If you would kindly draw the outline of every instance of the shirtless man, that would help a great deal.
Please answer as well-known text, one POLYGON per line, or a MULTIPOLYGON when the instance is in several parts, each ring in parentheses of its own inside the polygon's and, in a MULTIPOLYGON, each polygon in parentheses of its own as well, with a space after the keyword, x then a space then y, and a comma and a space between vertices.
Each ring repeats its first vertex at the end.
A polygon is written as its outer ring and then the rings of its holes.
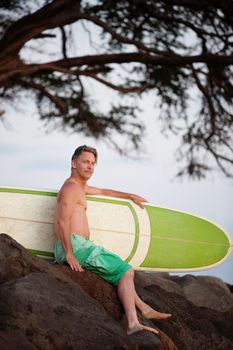
POLYGON ((153 309, 142 301, 136 292, 134 284, 134 271, 132 267, 116 255, 102 247, 96 246, 89 238, 90 234, 88 224, 86 212, 86 195, 97 195, 112 196, 132 200, 138 205, 143 208, 143 204, 146 200, 136 195, 107 189, 101 189, 89 186, 87 182, 93 174, 97 159, 97 151, 93 148, 84 145, 77 148, 72 156, 71 167, 72 165, 71 176, 64 183, 59 193, 57 207, 55 223, 56 242, 55 245, 55 256, 56 262, 61 263, 67 262, 73 271, 84 272, 83 268, 93 271, 112 284, 117 286, 118 294, 125 311, 127 322, 127 333, 132 334, 139 331, 146 330, 157 334, 158 332, 153 328, 142 325, 139 321, 136 312, 136 307, 146 319, 166 319, 172 315, 170 314, 161 313, 153 309))

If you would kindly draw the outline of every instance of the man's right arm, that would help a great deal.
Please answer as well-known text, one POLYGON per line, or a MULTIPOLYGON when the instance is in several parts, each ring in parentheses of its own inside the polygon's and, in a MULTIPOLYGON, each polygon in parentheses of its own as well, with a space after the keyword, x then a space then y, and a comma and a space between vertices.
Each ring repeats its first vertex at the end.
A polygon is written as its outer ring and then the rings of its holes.
POLYGON ((71 217, 77 203, 77 192, 75 188, 72 188, 76 185, 70 184, 66 184, 62 189, 59 194, 58 202, 57 207, 57 225, 59 236, 62 242, 66 255, 66 259, 68 263, 72 270, 77 271, 83 271, 81 266, 73 254, 73 250, 71 245, 70 236, 70 227, 71 217))
POLYGON ((90 186, 87 186, 86 189, 86 194, 93 195, 98 195, 109 196, 126 199, 132 200, 134 203, 138 205, 142 208, 144 208, 144 202, 147 202, 147 200, 137 195, 129 193, 119 191, 108 189, 102 189, 90 186))

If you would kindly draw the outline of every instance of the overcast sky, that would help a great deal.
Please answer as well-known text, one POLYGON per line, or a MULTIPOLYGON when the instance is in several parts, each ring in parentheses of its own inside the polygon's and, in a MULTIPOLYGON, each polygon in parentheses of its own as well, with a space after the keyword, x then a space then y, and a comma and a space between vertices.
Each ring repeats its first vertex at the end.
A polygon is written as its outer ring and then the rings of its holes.
MULTIPOLYGON (((69 135, 54 130, 46 133, 46 129, 36 114, 30 99, 18 106, 20 110, 14 111, 9 104, 5 117, 0 124, 0 152, 1 162, 0 185, 11 186, 18 186, 51 189, 58 189, 70 174, 70 158, 75 148, 84 143, 98 148, 99 158, 95 173, 89 184, 99 187, 111 188, 138 194, 146 198, 150 202, 157 205, 190 212, 207 218, 214 221, 225 228, 233 238, 233 180, 226 179, 220 172, 215 172, 209 175, 208 179, 197 182, 189 179, 175 179, 175 175, 178 170, 178 165, 175 159, 175 150, 180 142, 174 137, 166 139, 161 135, 158 123, 155 118, 156 112, 152 96, 142 99, 141 106, 143 110, 141 117, 147 127, 147 134, 145 138, 140 159, 132 159, 121 157, 101 140, 97 141, 80 135, 69 135)), ((209 270, 204 274, 219 276, 227 282, 233 284, 233 253, 228 260, 217 268, 209 270)), ((89 82, 89 87, 93 93, 93 98, 104 107, 105 100, 113 98, 110 91, 89 82)), ((82 40, 82 54, 88 54, 87 40, 82 40)), ((30 57, 26 49, 23 56, 30 57)), ((80 52, 77 44, 76 49, 80 52)))

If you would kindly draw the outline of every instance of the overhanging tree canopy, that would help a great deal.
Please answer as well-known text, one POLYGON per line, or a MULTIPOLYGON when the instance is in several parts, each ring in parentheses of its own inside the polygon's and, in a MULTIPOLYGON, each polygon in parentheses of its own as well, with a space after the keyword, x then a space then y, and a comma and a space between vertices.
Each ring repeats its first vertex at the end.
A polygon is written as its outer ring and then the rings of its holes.
POLYGON ((214 160, 226 176, 232 176, 233 154, 232 136, 233 120, 233 0, 227 0, 134 0, 85 0, 41 0, 35 1, 9 0, 0 2, 1 13, 0 26, 0 97, 2 101, 0 113, 4 114, 4 103, 13 103, 25 93, 31 93, 35 100, 41 118, 56 121, 61 125, 97 138, 102 137, 110 139, 113 130, 126 136, 136 148, 140 145, 143 129, 142 122, 138 118, 137 104, 124 101, 124 97, 145 94, 150 91, 154 92, 155 101, 159 101, 161 123, 165 131, 171 131, 180 135, 181 139, 179 157, 186 160, 185 166, 179 173, 199 177, 203 176, 211 167, 206 158, 214 160), (86 79, 92 79, 121 94, 117 104, 110 103, 112 108, 105 114, 93 106, 93 98, 85 83, 86 79), (74 25, 77 21, 83 24, 91 38, 98 33, 98 40, 94 42, 95 50, 86 55, 72 55, 71 45, 72 41, 81 40, 74 25), (56 42, 56 58, 48 56, 46 60, 39 60, 39 52, 47 51, 44 41, 56 42), (194 95, 199 99, 195 115, 189 107, 194 95), (120 84, 116 72, 122 66, 120 84), (22 54, 27 47, 27 55, 22 54))

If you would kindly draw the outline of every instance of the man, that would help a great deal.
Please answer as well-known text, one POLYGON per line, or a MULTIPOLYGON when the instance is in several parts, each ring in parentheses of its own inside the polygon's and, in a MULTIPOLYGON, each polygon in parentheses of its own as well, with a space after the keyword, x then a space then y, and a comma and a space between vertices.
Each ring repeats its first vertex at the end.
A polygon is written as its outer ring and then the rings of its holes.
POLYGON ((117 286, 118 294, 125 310, 127 321, 127 333, 132 334, 142 330, 146 330, 157 334, 158 332, 153 328, 142 325, 138 319, 136 311, 136 306, 144 317, 150 319, 166 319, 172 315, 158 312, 154 310, 140 299, 135 290, 134 281, 134 272, 131 266, 123 261, 120 257, 107 250, 102 247, 96 246, 89 238, 90 234, 88 224, 86 212, 86 195, 99 195, 112 196, 132 200, 138 205, 143 208, 144 199, 136 195, 107 189, 101 189, 89 186, 86 182, 92 177, 97 160, 97 151, 93 148, 84 145, 77 148, 72 156, 71 167, 71 176, 64 183, 59 193, 57 207, 55 225, 56 238, 55 249, 55 258, 58 263, 67 262, 73 271, 83 272, 83 268, 93 271, 112 284, 117 286))

